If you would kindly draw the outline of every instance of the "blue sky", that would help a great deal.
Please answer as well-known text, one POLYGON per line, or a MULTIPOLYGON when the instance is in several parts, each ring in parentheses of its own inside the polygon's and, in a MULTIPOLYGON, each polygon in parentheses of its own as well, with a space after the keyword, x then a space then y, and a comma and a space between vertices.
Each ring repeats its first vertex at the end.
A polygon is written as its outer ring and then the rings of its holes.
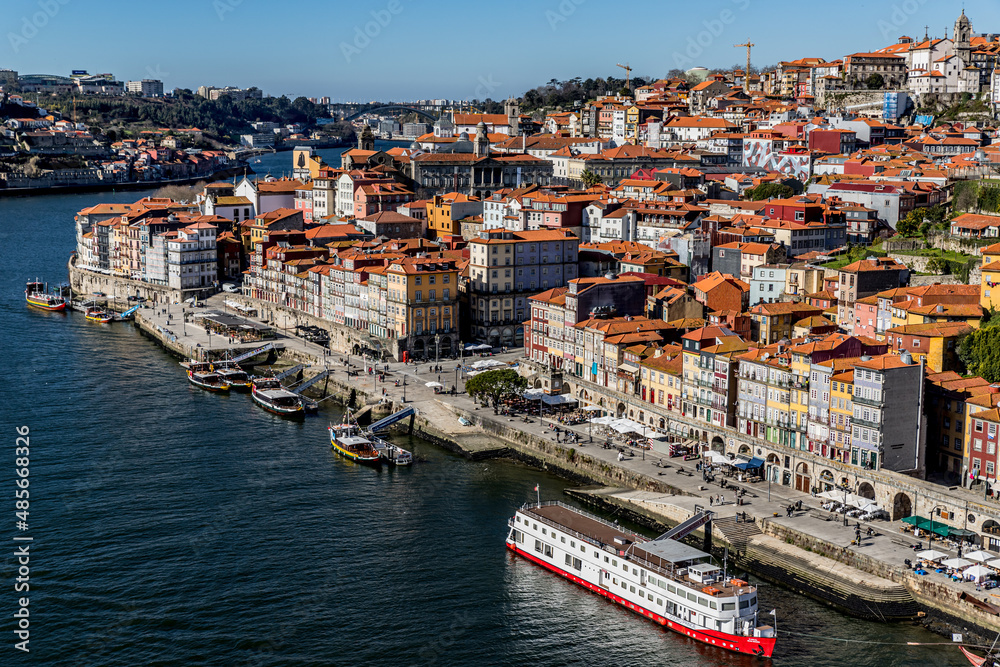
MULTIPOLYGON (((68 74, 74 69, 114 73, 119 79, 162 78, 167 89, 204 85, 260 86, 267 94, 329 96, 338 100, 445 98, 504 98, 556 78, 622 76, 616 63, 630 63, 636 75, 661 76, 674 67, 726 67, 745 60, 745 50, 732 47, 749 39, 754 43, 752 62, 761 66, 802 57, 836 58, 894 43, 900 34, 922 37, 926 23, 932 36, 948 36, 961 8, 957 3, 914 0, 820 2, 745 0, 702 0, 698 2, 609 3, 596 0, 512 0, 496 3, 396 0, 345 3, 314 0, 280 3, 257 0, 174 0, 169 3, 67 0, 5 0, 0 66, 24 73, 68 74)), ((976 32, 1000 32, 1000 4, 994 0, 967 0, 964 6, 976 32)))

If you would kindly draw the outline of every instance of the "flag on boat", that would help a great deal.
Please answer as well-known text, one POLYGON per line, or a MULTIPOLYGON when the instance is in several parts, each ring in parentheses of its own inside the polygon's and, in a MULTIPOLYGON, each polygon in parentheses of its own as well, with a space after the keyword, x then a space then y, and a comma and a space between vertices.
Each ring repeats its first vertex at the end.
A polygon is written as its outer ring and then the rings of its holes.
POLYGON ((776 616, 776 609, 772 609, 769 613, 770 615, 775 616, 776 616))
POLYGON ((539 491, 539 486, 537 483, 535 487, 534 488, 534 489, 536 492, 539 491))

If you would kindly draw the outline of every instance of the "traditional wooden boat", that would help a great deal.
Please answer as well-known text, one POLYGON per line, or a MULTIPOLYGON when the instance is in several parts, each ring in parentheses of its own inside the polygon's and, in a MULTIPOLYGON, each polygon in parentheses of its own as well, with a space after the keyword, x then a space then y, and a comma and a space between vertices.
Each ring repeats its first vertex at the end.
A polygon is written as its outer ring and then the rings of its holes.
POLYGON ((208 391, 217 392, 229 391, 230 387, 228 383, 217 373, 210 371, 200 371, 188 370, 188 379, 192 384, 208 391))
POLYGON ((275 377, 253 378, 251 393, 252 399, 265 410, 281 416, 293 418, 303 418, 305 412, 301 397, 296 394, 285 389, 275 377))
POLYGON ((337 453, 351 460, 368 465, 379 466, 381 462, 380 452, 357 424, 351 421, 350 413, 345 413, 344 422, 338 425, 332 425, 328 427, 332 447, 337 453))
POLYGON ((66 307, 66 300, 61 296, 49 293, 45 283, 35 281, 26 283, 25 294, 26 303, 30 306, 44 310, 53 311, 63 311, 66 307))
POLYGON ((248 373, 241 368, 238 364, 228 361, 218 361, 211 364, 213 370, 217 373, 230 385, 231 389, 239 391, 250 391, 252 388, 252 382, 248 373))

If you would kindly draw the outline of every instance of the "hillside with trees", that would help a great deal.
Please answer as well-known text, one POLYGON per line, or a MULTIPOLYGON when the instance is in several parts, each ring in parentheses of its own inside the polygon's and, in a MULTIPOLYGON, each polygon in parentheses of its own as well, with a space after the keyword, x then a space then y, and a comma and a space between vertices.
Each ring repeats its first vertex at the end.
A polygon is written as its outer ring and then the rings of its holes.
POLYGON ((95 96, 77 96, 74 101, 73 96, 62 96, 43 101, 43 107, 72 119, 74 112, 79 121, 98 128, 125 127, 127 132, 140 129, 181 128, 197 127, 211 138, 228 143, 238 143, 239 135, 252 132, 251 123, 258 120, 283 124, 300 123, 307 127, 315 125, 317 118, 327 117, 325 109, 302 96, 291 100, 286 96, 234 101, 224 96, 217 100, 208 100, 182 88, 173 97, 155 98, 95 96))

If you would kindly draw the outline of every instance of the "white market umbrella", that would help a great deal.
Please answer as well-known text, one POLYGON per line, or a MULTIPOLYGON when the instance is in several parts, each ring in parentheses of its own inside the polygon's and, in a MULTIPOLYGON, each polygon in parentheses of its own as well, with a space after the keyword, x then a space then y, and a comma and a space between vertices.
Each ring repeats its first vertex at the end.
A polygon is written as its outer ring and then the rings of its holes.
POLYGON ((997 569, 1000 569, 1000 559, 996 559, 986 563, 989 567, 997 569))
POLYGON ((598 417, 590 420, 591 423, 596 424, 603 425, 607 425, 617 420, 613 417, 609 416, 601 416, 603 417, 598 417))
POLYGON ((444 386, 444 385, 438 382, 433 381, 431 382, 424 383, 426 387, 435 388, 440 388, 444 386))
POLYGON ((990 569, 981 565, 976 565, 971 567, 970 567, 962 572, 963 577, 975 581, 979 581, 995 573, 990 569))
POLYGON ((951 558, 940 562, 943 566, 954 569, 960 569, 968 567, 974 564, 973 562, 965 559, 966 558, 951 558))
POLYGON ((581 410, 595 412, 604 410, 604 408, 600 406, 594 405, 588 405, 580 408, 581 410))
POLYGON ((982 550, 978 550, 967 554, 964 557, 970 560, 978 562, 985 563, 995 558, 995 555, 987 551, 982 550))
POLYGON ((916 553, 916 557, 923 560, 933 561, 937 561, 948 557, 948 554, 936 550, 931 549, 916 553))
POLYGON ((861 504, 859 507, 863 512, 870 513, 881 511, 881 507, 877 504, 873 502, 870 502, 866 504, 861 504))

